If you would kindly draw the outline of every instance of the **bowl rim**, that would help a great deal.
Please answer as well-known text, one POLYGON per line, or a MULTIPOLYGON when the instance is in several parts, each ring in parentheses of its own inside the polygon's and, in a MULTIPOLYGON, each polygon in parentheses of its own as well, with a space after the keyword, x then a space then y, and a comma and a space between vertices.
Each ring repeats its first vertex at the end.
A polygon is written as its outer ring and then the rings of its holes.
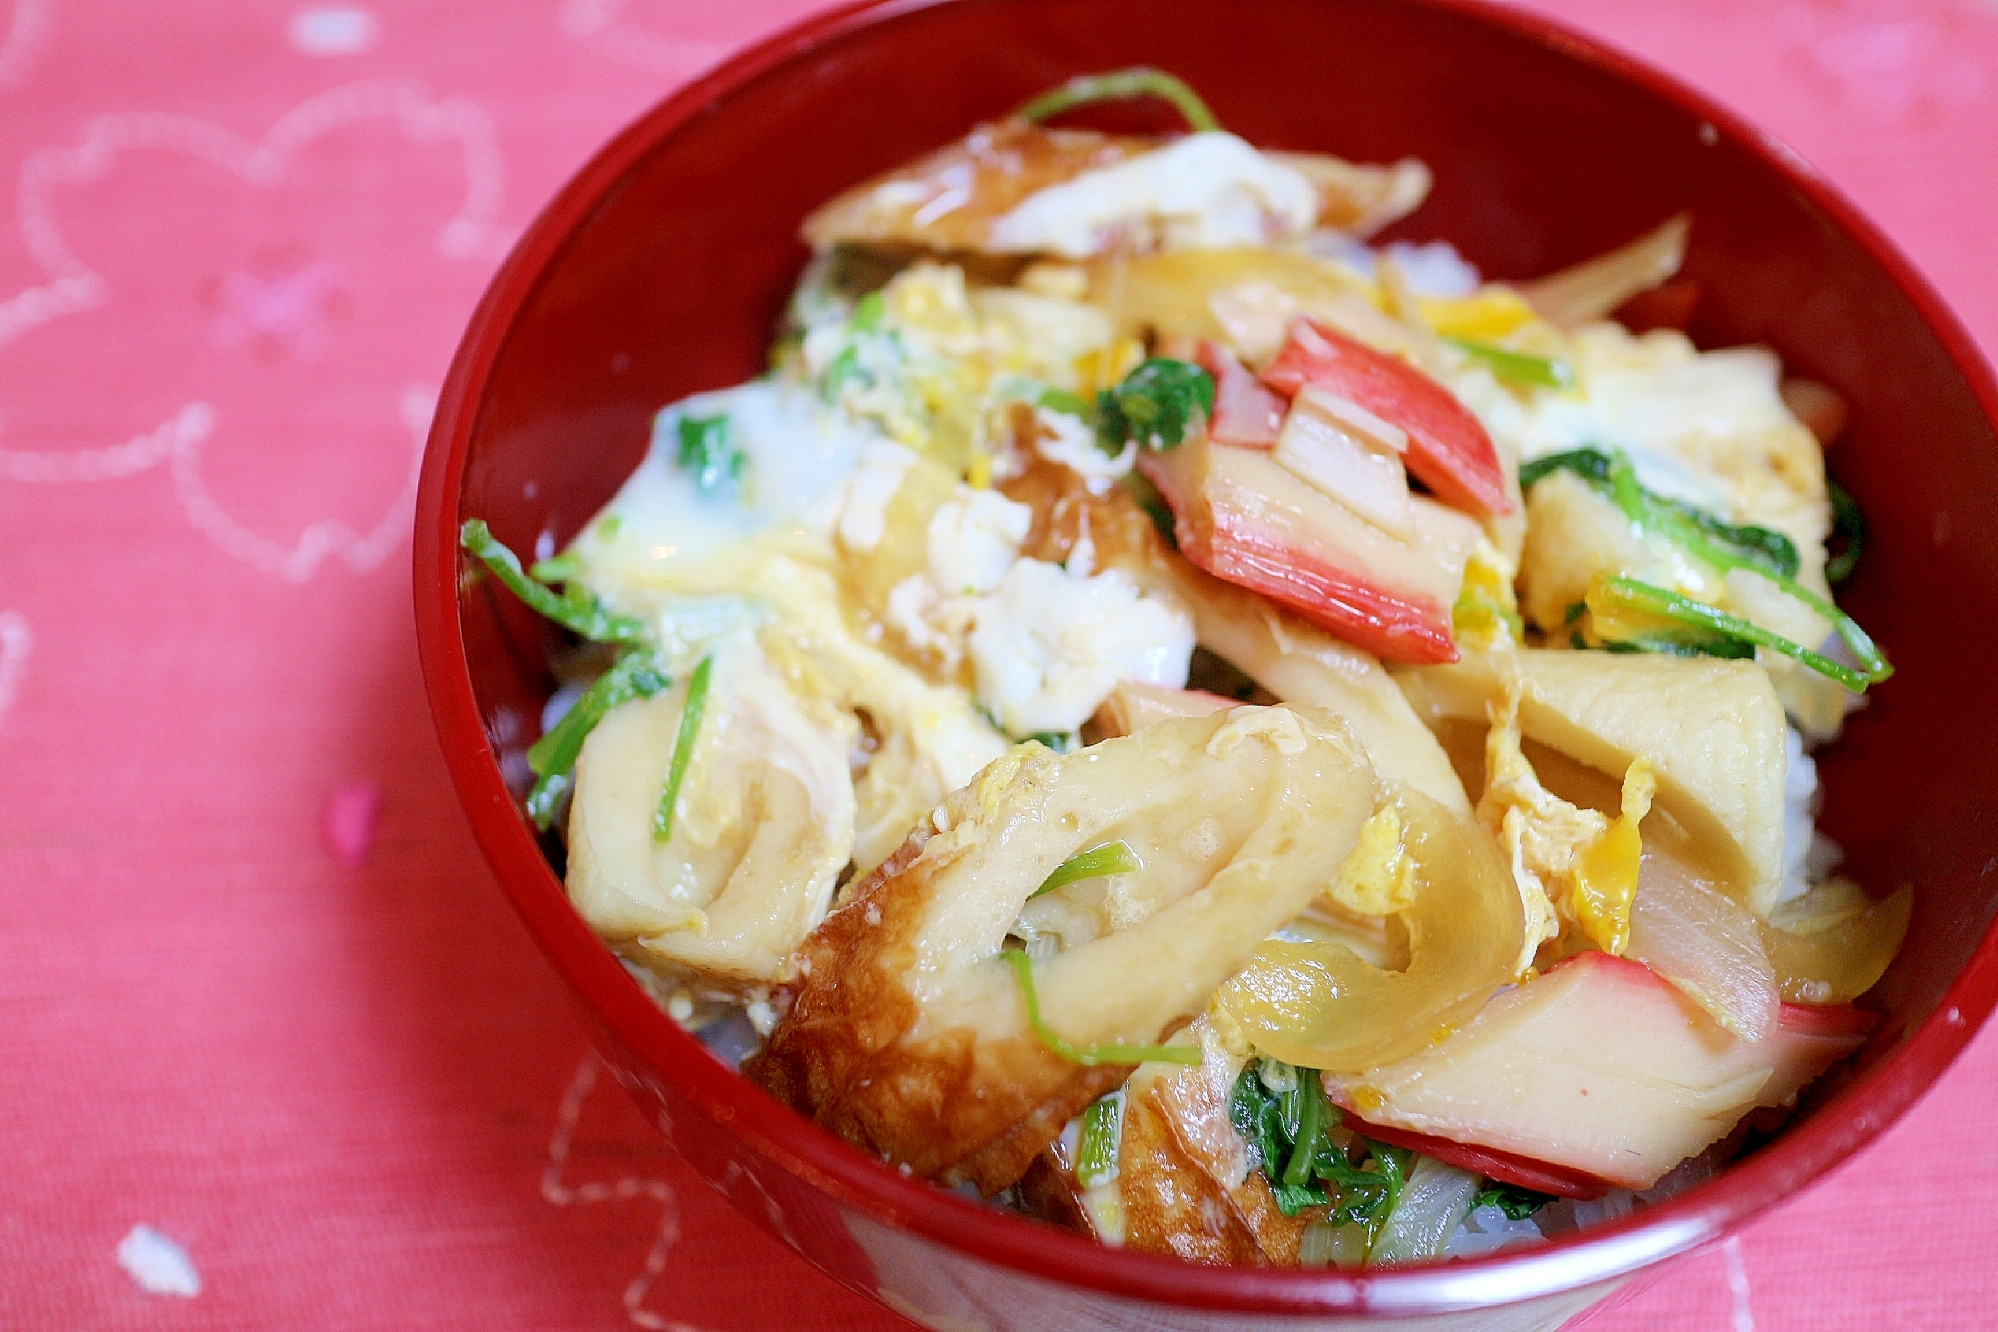
MULTIPOLYGON (((1441 1313, 1521 1302, 1612 1281, 1719 1238, 1824 1175, 1899 1119, 1954 1060, 1998 1000, 1998 921, 1988 927, 1971 958, 1914 1034, 1796 1127, 1707 1184, 1629 1217, 1542 1245, 1444 1264, 1351 1275, 1332 1270, 1207 1266, 1098 1244, 980 1204, 893 1171, 769 1097, 718 1061, 653 1003, 576 914, 511 798, 478 713, 459 621, 457 533, 463 470, 485 389, 513 322, 583 222, 620 178, 662 140, 752 81, 823 46, 909 14, 979 0, 853 0, 788 25, 692 80, 629 125, 591 158, 542 209, 499 268, 473 314, 443 386, 422 464, 413 557, 418 648, 433 720, 450 775, 485 858, 537 944, 611 1039, 652 1069, 669 1071, 675 1089, 797 1180, 880 1222, 994 1265, 1106 1297, 1238 1314, 1441 1313)), ((1681 107, 1752 156, 1833 221, 1886 274, 1936 337, 1988 420, 1998 429, 1998 384, 1969 334, 1937 292, 1875 225, 1786 143, 1686 83, 1563 23, 1486 0, 1375 0, 1383 6, 1457 16, 1527 40, 1681 107)))

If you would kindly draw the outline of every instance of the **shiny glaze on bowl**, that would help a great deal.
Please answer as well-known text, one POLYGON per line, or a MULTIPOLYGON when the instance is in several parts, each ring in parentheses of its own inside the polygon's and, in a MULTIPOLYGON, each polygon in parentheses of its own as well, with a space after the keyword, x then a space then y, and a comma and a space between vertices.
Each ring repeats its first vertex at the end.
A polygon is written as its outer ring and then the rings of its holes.
MULTIPOLYGON (((1998 801, 1985 774, 1998 750, 1998 694, 1986 682, 1998 609, 1998 389, 1960 325, 1891 245, 1789 150, 1669 78, 1539 19, 1466 0, 951 0, 863 5, 829 13, 772 38, 674 95, 607 146, 541 214, 499 273, 474 317, 444 390, 424 467, 416 530, 415 592, 424 674, 447 763, 483 850, 525 923, 582 1002, 601 1052, 680 1153, 746 1213, 841 1281, 934 1325, 1031 1329, 1298 1325, 1549 1329, 1660 1261, 1713 1241, 1846 1158, 1903 1113, 1961 1049, 1998 996, 1998 801), (1331 150, 1364 161, 1421 155, 1437 172, 1432 200, 1391 235, 1449 238, 1492 277, 1526 277, 1609 248, 1685 208, 1696 218, 1687 270, 1703 292, 1692 331, 1704 346, 1761 341, 1851 398, 1853 418, 1829 465, 1866 504, 1875 535, 1845 601, 1889 650, 1899 670, 1822 761, 1826 827, 1876 890, 1914 882, 1919 902, 1904 954, 1868 1002, 1885 1016, 1851 1080, 1820 1092, 1801 1121, 1715 1181, 1630 1219, 1556 1243, 1467 1263, 1365 1274, 1206 1267, 1099 1247, 899 1176, 780 1107, 718 1064, 656 1009, 576 916, 515 801, 547 689, 544 628, 523 608, 464 575, 454 538, 461 519, 481 516, 516 550, 564 542, 611 494, 645 449, 651 414, 667 401, 755 374, 805 252, 795 234, 805 212, 846 185, 952 138, 1075 72, 1137 63, 1174 70, 1205 93, 1225 125, 1260 145, 1331 150)), ((1165 125, 1139 107, 1110 114, 1106 128, 1165 125)))

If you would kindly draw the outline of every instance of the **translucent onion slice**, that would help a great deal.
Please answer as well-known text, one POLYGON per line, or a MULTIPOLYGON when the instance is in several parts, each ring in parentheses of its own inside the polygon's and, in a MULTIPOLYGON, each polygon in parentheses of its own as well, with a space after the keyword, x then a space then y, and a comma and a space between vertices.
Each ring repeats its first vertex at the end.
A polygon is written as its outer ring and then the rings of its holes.
POLYGON ((1468 1020, 1498 988, 1512 981, 1525 930, 1520 895, 1494 842, 1475 823, 1404 787, 1395 796, 1403 823, 1405 844, 1416 865, 1419 886, 1412 907, 1401 916, 1409 937, 1409 966, 1397 972, 1373 967, 1343 945, 1328 941, 1272 940, 1216 996, 1256 1049, 1283 1062, 1350 1075, 1424 1050, 1444 1032, 1468 1020))
POLYGON ((1759 1042, 1775 1029, 1779 1015, 1779 995, 1770 960, 1765 951, 1759 921, 1739 902, 1707 883, 1674 858, 1648 849, 1641 860, 1626 955, 1642 961, 1684 993, 1722 1026, 1747 1042, 1759 1042))
POLYGON ((1298 1259, 1300 1267, 1319 1267, 1334 1266, 1344 1271, 1364 1266, 1367 1260, 1370 1242, 1366 1228, 1358 1223, 1347 1222, 1336 1226, 1324 1221, 1315 1221, 1305 1228, 1301 1238, 1298 1259))
POLYGON ((1678 214, 1648 233, 1618 248, 1518 287, 1521 293, 1543 318, 1566 329, 1606 318, 1628 300, 1676 276, 1684 259, 1691 222, 1689 215, 1678 214))
POLYGON ((1454 1233, 1466 1218, 1481 1181, 1478 1176, 1426 1157, 1418 1157, 1401 1194, 1373 1246, 1369 1258, 1374 1265, 1395 1265, 1438 1258, 1445 1252, 1454 1233))
POLYGON ((1858 886, 1845 879, 1833 879, 1774 911, 1760 933, 1782 997, 1792 1003, 1819 1006, 1849 1003, 1876 984, 1902 946, 1913 908, 1913 891, 1905 886, 1884 899, 1872 902, 1858 886))

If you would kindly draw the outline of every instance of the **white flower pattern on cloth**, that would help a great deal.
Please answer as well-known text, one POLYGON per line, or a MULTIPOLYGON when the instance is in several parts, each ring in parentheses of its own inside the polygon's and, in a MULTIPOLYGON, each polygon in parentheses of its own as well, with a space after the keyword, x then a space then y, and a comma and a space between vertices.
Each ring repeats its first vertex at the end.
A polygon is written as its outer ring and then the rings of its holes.
MULTIPOLYGON (((74 249, 57 217, 60 192, 99 188, 128 162, 188 160, 181 178, 203 182, 202 168, 255 193, 284 187, 297 160, 337 135, 388 131, 418 153, 444 147, 455 156, 463 193, 430 242, 445 259, 482 261, 495 257, 506 238, 496 223, 504 182, 495 129, 483 108, 462 99, 439 99, 413 80, 378 80, 347 85, 304 101, 255 142, 192 117, 145 113, 101 117, 89 123, 75 147, 47 147, 29 156, 20 173, 19 214, 24 246, 50 280, 0 302, 0 356, 26 335, 66 319, 103 310, 115 299, 115 283, 74 249)), ((364 527, 342 517, 308 521, 291 542, 272 538, 243 521, 207 477, 203 454, 216 438, 255 427, 234 424, 220 400, 199 388, 157 424, 115 444, 77 449, 21 447, 0 423, 0 482, 67 483, 117 480, 168 464, 173 492, 190 524, 225 552, 285 581, 306 582, 333 556, 361 574, 379 567, 406 533, 436 389, 412 379, 396 394, 381 394, 387 417, 411 442, 392 497, 364 527)), ((211 355, 327 362, 334 342, 331 317, 342 293, 343 268, 335 259, 281 248, 272 254, 250 255, 213 283, 204 339, 211 355)), ((189 382, 201 382, 203 369, 190 365, 189 382)), ((175 345, 164 352, 175 360, 188 354, 175 345)))
MULTIPOLYGON (((1782 4, 1731 9, 1697 1, 1681 6, 1590 6, 1579 0, 1537 0, 1534 8, 1596 31, 1698 80, 1785 134, 1868 207, 1882 212, 1889 231, 1917 255, 1977 331, 1996 329, 1977 227, 1969 221, 1979 181, 1989 181, 1998 149, 1985 112, 1998 85, 1998 6, 1991 0, 1783 0, 1782 4), (1738 41, 1715 44, 1708 35, 1725 24, 1738 41)), ((177 349, 148 352, 141 346, 149 301, 117 289, 115 273, 96 304, 68 305, 90 291, 87 277, 69 282, 39 268, 42 256, 24 233, 0 235, 0 381, 0 500, 13 504, 28 542, 45 542, 63 558, 36 566, 52 575, 1 592, 0 638, 0 752, 19 763, 32 721, 39 737, 50 733, 56 709, 97 701, 74 692, 90 675, 68 676, 84 643, 69 631, 90 612, 72 609, 107 567, 132 566, 129 550, 95 541, 94 517, 130 497, 157 504, 157 513, 134 534, 153 542, 185 538, 182 496, 171 487, 170 459, 186 455, 190 495, 208 494, 222 535, 234 457, 224 450, 239 422, 235 400, 209 392, 183 371, 180 393, 144 419, 114 420, 73 407, 49 418, 74 427, 73 434, 37 429, 23 414, 52 394, 21 373, 14 357, 43 334, 102 315, 91 336, 138 358, 184 364, 177 349)), ((1968 1244, 1989 1241, 1990 1223, 1975 1194, 1938 1146, 1980 1127, 1976 1112, 1993 1069, 1987 1040, 1983 1057, 1973 1047, 1944 1086, 1898 1130, 1910 1149, 1896 1158, 1865 1158, 1819 1186, 1811 1204, 1786 1210, 1683 1267, 1683 1273, 1592 1319, 1604 1332, 1648 1326, 1799 1329, 1843 1317, 1928 1315, 1944 1326, 1967 1328, 1981 1323, 1977 1264, 1943 1263, 1950 1246, 1931 1243, 1939 1232, 1968 1244), (1889 1187, 1932 1223, 1925 1232, 1936 1261, 1904 1265, 1919 1249, 1878 1228, 1852 1228, 1843 1219, 1873 1203, 1889 1187), (1750 1275, 1765 1281, 1760 1311, 1750 1306, 1750 1275), (1896 1285, 1882 1270, 1920 1279, 1896 1285)), ((682 79, 779 19, 771 6, 737 7, 728 19, 702 20, 701 36, 674 33, 675 0, 551 0, 513 12, 455 5, 389 7, 365 0, 393 21, 382 47, 366 57, 370 71, 424 76, 488 105, 509 134, 508 170, 531 196, 565 178, 586 150, 682 79), (422 42, 418 23, 452 39, 422 42), (598 96, 597 81, 621 85, 615 97, 598 96), (523 72, 536 81, 520 105, 523 72), (515 126, 534 127, 515 141, 515 126)), ((256 129, 267 114, 304 99, 316 104, 329 83, 352 77, 324 59, 302 59, 283 44, 292 4, 261 8, 255 22, 231 29, 226 60, 219 42, 176 52, 187 64, 171 70, 143 48, 161 25, 147 11, 169 16, 191 38, 213 37, 229 7, 120 7, 111 0, 0 0, 0 174, 7 186, 1 220, 23 195, 15 173, 43 143, 77 144, 96 116, 124 119, 136 107, 174 107, 191 123, 212 122, 256 129), (81 77, 88 68, 143 72, 131 85, 81 77)), ((592 1262, 557 1268, 562 1210, 532 1203, 539 1151, 555 1086, 537 1092, 539 1113, 517 1141, 510 1130, 494 1127, 519 1109, 509 1089, 476 1082, 468 1061, 450 1074, 465 1099, 443 1107, 433 1095, 443 1083, 416 1073, 413 1096, 388 1099, 371 1116, 384 1141, 411 1144, 395 1162, 411 1169, 450 1167, 450 1187, 434 1191, 394 1180, 408 1206, 381 1216, 383 1251, 420 1236, 441 1283, 460 1271, 473 1273, 459 1316, 469 1324, 524 1319, 522 1279, 540 1278, 562 1298, 596 1303, 609 1323, 654 1225, 654 1192, 642 1186, 630 1197, 635 1206, 607 1219, 601 1230, 631 1239, 628 1265, 619 1268, 621 1246, 592 1262), (438 1205, 461 1206, 465 1198, 500 1201, 473 1226, 439 1227, 438 1205), (517 1151, 497 1173, 500 1192, 467 1193, 505 1149, 517 1151), (449 1127, 448 1145, 434 1133, 441 1122, 449 1127), (440 1121, 440 1112, 455 1107, 458 1117, 440 1121)), ((758 1248, 740 1221, 699 1228, 662 1203, 657 1231, 661 1265, 678 1260, 662 1291, 640 1286, 633 1321, 640 1326, 675 1327, 645 1304, 675 1300, 674 1307, 731 1328, 737 1317, 713 1299, 707 1267, 675 1244, 711 1243, 713 1258, 769 1284, 755 1288, 777 1312, 743 1311, 741 1327, 780 1326, 787 1302, 821 1295, 828 1309, 865 1311, 830 1301, 845 1294, 810 1282, 796 1262, 758 1248)), ((266 576, 231 559, 212 559, 203 541, 183 540, 168 560, 140 562, 126 573, 150 603, 134 611, 125 645, 155 653, 153 679, 165 695, 214 670, 213 658, 190 653, 183 625, 213 623, 186 613, 173 596, 194 574, 232 595, 266 576)), ((572 1039, 570 1020, 559 1003, 540 1015, 496 1004, 510 1025, 499 1030, 474 1011, 447 1015, 447 1005, 405 1005, 389 1041, 355 1053, 332 1044, 313 1053, 323 1071, 342 1077, 361 1067, 429 1060, 449 1037, 454 1049, 515 1048, 521 1037, 572 1039)), ((263 1230, 323 1243, 321 1195, 313 1191, 338 1135, 317 1141, 301 1136, 298 1158, 285 1161, 287 1185, 295 1172, 299 1187, 242 1195, 262 1212, 263 1230)), ((426 416, 428 398, 458 330, 440 333, 418 358, 381 379, 374 415, 389 428, 384 447, 400 465, 411 422, 426 416)), ((49 1221, 36 1238, 45 1255, 134 1302, 142 1298, 111 1260, 119 1227, 77 1237, 77 1215, 51 1189, 49 1221)), ((252 1283, 320 1271, 325 1254, 305 1245, 274 1253, 254 1227, 234 1232, 235 1250, 211 1276, 243 1295, 252 1283)), ((504 243, 495 208, 482 216, 478 244, 449 254, 430 241, 412 252, 377 256, 387 277, 401 282, 426 269, 453 265, 482 274, 504 243)), ((292 699, 300 718, 313 727, 356 716, 357 702, 380 703, 380 695, 355 692, 379 682, 365 654, 342 676, 328 671, 325 695, 292 699)), ((561 1166, 541 1181, 558 1202, 615 1201, 622 1180, 588 1175, 589 1123, 574 1161, 563 1146, 561 1166)), ((337 606, 288 628, 301 651, 322 653, 355 647, 356 612, 337 606)), ((28 780, 22 827, 60 809, 61 791, 77 786, 85 774, 68 754, 47 755, 47 781, 28 780)), ((31 1150, 102 1130, 101 1118, 51 1125, 35 1088, 22 1086, 22 1142, 31 1150)), ((354 898, 343 905, 363 977, 382 978, 379 902, 354 898)), ((485 874, 457 843, 463 836, 410 829, 405 846, 386 845, 381 852, 447 866, 456 854, 477 878, 485 874)), ((383 544, 358 551, 359 565, 373 568, 371 593, 399 586, 402 574, 392 557, 408 512, 396 500, 383 544)), ((61 1281, 9 1292, 26 1300, 25 1325, 63 1326, 69 1271, 61 1281)), ((148 798, 169 819, 192 809, 214 815, 213 831, 225 838, 244 836, 250 827, 225 809, 201 810, 161 780, 148 798)), ((240 865, 246 888, 265 895, 282 887, 295 894, 296 863, 279 855, 240 865)), ((300 746, 296 755, 268 760, 273 781, 297 784, 328 771, 328 760, 313 747, 300 746)), ((219 1221, 229 1205, 182 1174, 184 1218, 168 1228, 219 1221)), ((347 1293, 356 1317, 396 1318, 411 1292, 393 1287, 375 1293, 356 1287, 347 1293)), ((261 548, 274 576, 314 572, 340 553, 269 562, 309 551, 286 540, 261 548)), ((299 1022, 307 1006, 354 999, 347 993, 299 986, 289 1000, 272 999, 269 1018, 299 1022)), ((247 348, 213 349, 203 326, 214 310, 184 293, 191 321, 188 367, 224 350, 242 360, 247 348)), ((151 1188, 166 1175, 150 1143, 129 1141, 129 1189, 151 1188)), ((316 821, 302 817, 289 832, 258 827, 255 835, 295 854, 315 850, 316 821)), ((88 1029, 82 1016, 88 997, 79 994, 63 1013, 49 1012, 45 1029, 71 1040, 88 1029)), ((148 778, 174 774, 145 734, 134 734, 130 762, 148 778)), ((62 1082, 68 1095, 95 1094, 104 1086, 93 1067, 80 1062, 62 1082)), ((121 879, 107 867, 98 889, 111 904, 140 890, 137 870, 121 879)), ((993 1318, 986 1290, 967 1292, 958 1307, 966 1321, 983 1325, 993 1318)), ((421 162, 384 162, 377 153, 372 168, 398 186, 423 173, 421 162)), ((578 1100, 622 1100, 591 1064, 578 1100)), ((136 402, 124 385, 106 381, 86 396, 119 406, 136 402)), ((148 214, 163 223, 188 210, 185 199, 162 198, 148 214)), ((299 1101, 299 1127, 317 1130, 341 1125, 299 1101)), ((44 863, 42 851, 16 853, 1 869, 44 863)), ((243 982, 217 974, 203 983, 236 996, 243 982)), ((691 1210, 705 1201, 704 1186, 688 1183, 681 1191, 691 1210)), ((280 430, 303 418, 287 406, 268 418, 280 430)), ((106 920, 106 941, 125 945, 118 920, 106 920)), ((441 823, 456 827, 457 811, 444 794, 441 823)), ((573 1115, 556 1134, 565 1143, 579 1135, 573 1115)), ((167 982, 162 997, 186 1003, 186 991, 167 982)), ((120 1014, 91 1012, 89 1024, 117 1022, 120 1014)), ((238 543, 247 550, 257 535, 238 524, 238 543)), ((166 1224, 169 1210, 148 1205, 143 1212, 166 1224)), ((818 1326, 832 1325, 837 1316, 814 1307, 818 1326)), ((395 918, 438 930, 430 916, 395 918)), ((217 718, 233 725, 249 713, 236 710, 217 718)), ((191 1057, 184 1072, 193 1078, 206 1071, 191 1057)), ((555 1304, 531 1305, 548 1322, 555 1304)), ((407 619, 406 607, 395 601, 396 625, 407 619)), ((377 121, 400 144, 392 119, 377 121)), ((97 254, 78 243, 74 252, 94 260, 97 254)), ((517 961, 540 974, 523 949, 517 961)), ((184 1127, 163 1110, 161 1124, 184 1127)), ((451 315, 461 324, 470 300, 451 315)), ((307 600, 280 588, 292 605, 307 600)), ((497 164, 497 136, 486 144, 497 164)), ((262 707, 267 693, 246 700, 262 707)))
POLYGON ((627 17, 628 0, 565 0, 558 14, 558 24, 566 35, 591 49, 629 67, 653 75, 684 77, 719 62, 732 48, 726 43, 671 35, 637 24, 627 17))
POLYGON ((653 1177, 626 1175, 610 1181, 567 1182, 569 1163, 584 1106, 598 1083, 603 1064, 592 1053, 579 1065, 561 1100, 541 1175, 540 1190, 543 1200, 556 1207, 624 1201, 647 1196, 662 1207, 659 1225, 639 1273, 626 1285, 621 1302, 631 1324, 658 1332, 703 1332, 698 1328, 663 1316, 644 1306, 647 1296, 665 1270, 667 1258, 680 1237, 680 1211, 676 1195, 669 1182, 653 1177))

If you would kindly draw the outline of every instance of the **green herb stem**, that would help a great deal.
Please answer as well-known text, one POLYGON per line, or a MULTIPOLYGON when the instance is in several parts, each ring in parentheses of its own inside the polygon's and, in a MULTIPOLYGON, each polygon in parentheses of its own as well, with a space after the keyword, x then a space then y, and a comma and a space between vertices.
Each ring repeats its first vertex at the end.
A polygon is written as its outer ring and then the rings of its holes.
POLYGON ((1556 470, 1568 471, 1617 504, 1631 521, 1675 540, 1686 535, 1728 548, 1732 557, 1771 575, 1794 576, 1801 564, 1795 544, 1783 533, 1755 525, 1730 525, 1692 505, 1642 489, 1625 456, 1587 447, 1530 460, 1520 466, 1521 489, 1528 490, 1556 470))
POLYGON ((1123 1095, 1121 1091, 1103 1097, 1092 1103, 1084 1113, 1079 1140, 1075 1173, 1078 1182, 1084 1189, 1093 1189, 1108 1183, 1117 1176, 1122 1119, 1123 1095))
POLYGON ((611 613, 587 589, 573 582, 562 594, 526 575, 513 552, 494 538, 484 520, 472 519, 461 525, 460 546, 484 564, 519 600, 541 615, 593 641, 628 644, 642 643, 647 637, 647 626, 637 617, 611 613))
POLYGON ((1592 448, 1582 448, 1542 456, 1522 462, 1519 469, 1519 479, 1522 490, 1529 490, 1540 481, 1557 471, 1569 471, 1594 488, 1607 493, 1610 459, 1606 453, 1592 448))
POLYGON ((1604 589, 1624 606, 1701 629, 1706 629, 1782 653, 1858 692, 1892 673, 1882 660, 1885 675, 1859 671, 1829 659, 1745 618, 1732 615, 1702 601, 1621 576, 1603 579, 1604 589))
POLYGON ((1786 639, 1769 633, 1774 642, 1749 639, 1791 656, 1859 692, 1892 676, 1892 667, 1863 629, 1847 614, 1794 579, 1797 567, 1795 547, 1775 533, 1788 549, 1789 561, 1786 569, 1760 549, 1708 539, 1715 533, 1702 527, 1697 518, 1708 517, 1685 506, 1662 505, 1635 485, 1634 470, 1620 453, 1612 460, 1612 485, 1619 485, 1619 477, 1629 475, 1628 487, 1636 490, 1641 517, 1633 519, 1673 541, 1695 557, 1721 571, 1747 570, 1770 580, 1778 589, 1829 621, 1863 667, 1857 673, 1786 639))
POLYGON ((1842 547, 1828 559, 1825 570, 1827 581, 1833 584, 1842 582, 1854 572, 1861 557, 1867 533, 1867 526, 1863 511, 1848 490, 1836 481, 1827 478, 1827 488, 1833 511, 1834 533, 1842 539, 1842 547))
POLYGON ((691 675, 665 782, 654 814, 652 834, 656 843, 670 840, 676 805, 693 754, 705 708, 713 659, 711 654, 702 659, 691 675))
POLYGON ((1014 111, 1017 118, 1037 123, 1089 103, 1152 96, 1170 102, 1195 132, 1217 131, 1221 126, 1209 107, 1185 81, 1162 71, 1146 67, 1134 67, 1121 70, 1077 76, 1057 87, 1035 97, 1014 111))
POLYGON ((1576 382, 1572 369, 1566 362, 1525 353, 1466 338, 1444 335, 1441 340, 1482 362, 1499 378, 1526 385, 1559 389, 1570 387, 1576 382))
POLYGON ((650 652, 628 652, 593 682, 562 718, 527 751, 530 768, 540 779, 528 798, 529 814, 545 830, 566 787, 554 779, 568 779, 588 735, 610 710, 627 702, 653 695, 671 684, 650 652))
POLYGON ((526 813, 537 828, 546 831, 551 825, 562 800, 574 787, 574 777, 572 771, 550 774, 537 778, 525 802, 526 813))
POLYGON ((1055 869, 1032 895, 1029 900, 1081 880, 1140 871, 1143 867, 1142 862, 1126 842, 1116 841, 1093 848, 1068 859, 1055 869))
POLYGON ((583 568, 580 558, 572 552, 537 561, 528 571, 530 577, 543 583, 551 584, 558 583, 573 585, 581 576, 583 568))
POLYGON ((1299 1110, 1292 1154, 1282 1176, 1282 1183, 1295 1186, 1307 1184, 1311 1180, 1323 1126, 1325 1103, 1317 1070, 1301 1068, 1297 1070, 1299 1110))
POLYGON ((1718 570, 1750 569, 1773 579, 1793 579, 1801 566, 1796 545, 1784 534, 1755 525, 1729 525, 1693 505, 1656 495, 1639 485, 1634 468, 1627 456, 1618 451, 1610 459, 1609 476, 1612 497, 1630 521, 1671 541, 1718 570))
MULTIPOLYGON (((1579 449, 1534 460, 1520 468, 1523 490, 1557 469, 1569 470, 1611 499, 1637 528, 1671 542, 1720 573, 1745 570, 1770 580, 1780 591, 1827 619, 1861 665, 1856 671, 1773 632, 1695 600, 1627 579, 1609 580, 1683 603, 1676 613, 1657 612, 1685 624, 1716 630, 1733 639, 1772 648, 1858 692, 1893 675, 1893 668, 1879 648, 1851 616, 1795 580, 1801 562, 1793 541, 1779 532, 1750 525, 1732 526, 1693 506, 1644 490, 1628 457, 1619 451, 1579 449), (1727 626, 1747 626, 1751 632, 1727 626)), ((1690 650, 1707 651, 1694 643, 1690 650)))
POLYGON ((1064 1060, 1084 1066, 1156 1062, 1195 1066, 1203 1062, 1201 1047, 1186 1045, 1175 1046, 1103 1044, 1078 1047, 1056 1033, 1044 1021, 1033 976, 1032 962, 1023 950, 1007 949, 1000 954, 1012 969, 1020 989, 1031 1029, 1048 1049, 1064 1060))

